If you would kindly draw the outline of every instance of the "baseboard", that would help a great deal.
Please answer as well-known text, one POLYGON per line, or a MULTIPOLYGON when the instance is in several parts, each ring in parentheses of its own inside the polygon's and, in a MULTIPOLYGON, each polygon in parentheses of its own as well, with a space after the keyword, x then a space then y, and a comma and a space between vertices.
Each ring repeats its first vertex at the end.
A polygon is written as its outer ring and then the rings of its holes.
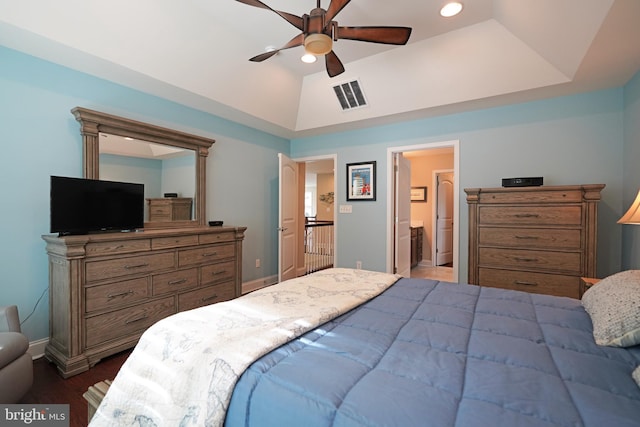
POLYGON ((247 282, 242 283, 242 295, 277 283, 277 275, 273 275, 268 277, 262 278, 247 282))
POLYGON ((33 360, 39 359, 39 358, 43 357, 45 352, 45 348, 49 341, 48 337, 36 341, 30 342, 27 352, 31 355, 33 360))

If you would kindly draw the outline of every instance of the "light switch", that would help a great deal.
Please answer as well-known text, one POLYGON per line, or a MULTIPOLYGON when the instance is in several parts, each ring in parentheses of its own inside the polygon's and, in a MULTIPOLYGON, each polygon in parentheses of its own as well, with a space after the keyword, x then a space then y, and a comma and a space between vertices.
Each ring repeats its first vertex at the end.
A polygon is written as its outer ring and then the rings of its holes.
POLYGON ((339 208, 339 213, 348 213, 348 214, 352 213, 352 205, 340 205, 339 208))

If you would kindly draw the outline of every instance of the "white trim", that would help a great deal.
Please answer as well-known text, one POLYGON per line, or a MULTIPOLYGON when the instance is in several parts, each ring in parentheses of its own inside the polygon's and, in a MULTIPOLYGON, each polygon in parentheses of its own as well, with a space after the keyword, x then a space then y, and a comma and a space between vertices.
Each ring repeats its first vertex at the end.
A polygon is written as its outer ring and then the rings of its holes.
POLYGON ((453 169, 455 186, 454 187, 454 208, 453 253, 454 258, 453 273, 453 282, 458 282, 459 262, 460 262, 459 249, 459 184, 460 144, 458 140, 445 141, 402 146, 390 147, 387 148, 387 219, 386 223, 387 227, 387 272, 392 274, 393 268, 393 247, 394 243, 393 230, 393 208, 394 204, 393 177, 393 154, 398 153, 448 147, 452 147, 454 152, 454 164, 453 169))
POLYGON ((27 351, 32 357, 33 361, 34 360, 38 359, 44 356, 46 346, 49 342, 49 338, 42 338, 44 339, 37 340, 29 343, 29 347, 27 351))

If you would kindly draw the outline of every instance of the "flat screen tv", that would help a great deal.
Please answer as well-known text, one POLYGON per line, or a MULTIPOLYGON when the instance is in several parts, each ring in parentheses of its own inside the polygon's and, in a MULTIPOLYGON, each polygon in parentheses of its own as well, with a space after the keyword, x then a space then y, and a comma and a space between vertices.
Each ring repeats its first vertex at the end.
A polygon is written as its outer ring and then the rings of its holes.
POLYGON ((50 232, 61 235, 78 234, 84 234, 103 231, 126 231, 144 228, 144 184, 65 177, 51 176, 50 197, 50 232))

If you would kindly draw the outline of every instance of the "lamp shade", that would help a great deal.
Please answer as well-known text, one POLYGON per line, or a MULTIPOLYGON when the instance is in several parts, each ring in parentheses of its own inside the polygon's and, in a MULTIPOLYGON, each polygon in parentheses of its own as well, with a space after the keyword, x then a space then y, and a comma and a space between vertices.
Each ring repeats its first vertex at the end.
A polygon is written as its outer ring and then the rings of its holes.
POLYGON ((313 33, 306 36, 304 40, 305 51, 310 54, 317 55, 325 55, 332 51, 332 38, 325 34, 319 33, 313 33))
POLYGON ((640 225, 640 190, 634 201, 628 210, 618 221, 618 223, 623 224, 635 224, 640 225))

